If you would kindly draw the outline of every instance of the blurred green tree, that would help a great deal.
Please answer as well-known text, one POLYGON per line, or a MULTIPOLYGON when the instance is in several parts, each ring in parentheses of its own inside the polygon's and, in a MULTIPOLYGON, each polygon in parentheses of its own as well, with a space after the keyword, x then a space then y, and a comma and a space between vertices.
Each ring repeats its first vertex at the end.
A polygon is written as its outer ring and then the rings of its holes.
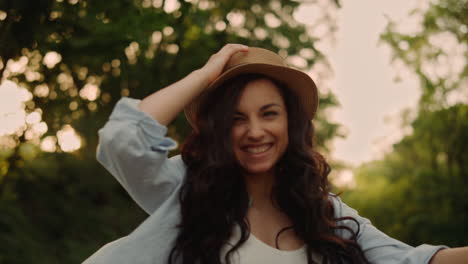
POLYGON ((376 226, 391 236, 402 240, 413 245, 418 245, 423 243, 444 244, 451 246, 462 246, 468 243, 468 232, 466 225, 468 218, 468 176, 468 156, 466 152, 468 145, 468 104, 457 104, 447 108, 432 112, 423 112, 411 123, 412 133, 394 145, 393 151, 389 153, 381 160, 372 161, 361 166, 355 171, 356 188, 344 194, 343 198, 363 215, 371 219, 376 226))
MULTIPOLYGON (((78 263, 106 242, 127 234, 147 216, 132 203, 123 190, 94 159, 97 142, 97 131, 106 121, 115 103, 123 96, 141 98, 179 79, 203 64, 209 56, 227 43, 234 42, 271 49, 284 56, 297 57, 290 62, 304 70, 326 59, 316 46, 318 39, 308 34, 305 26, 294 20, 293 14, 301 1, 258 0, 254 3, 230 0, 217 1, 205 0, 180 1, 174 0, 129 0, 107 1, 71 0, 0 0, 0 74, 4 85, 9 79, 23 88, 25 112, 27 118, 39 115, 41 120, 26 122, 15 131, 0 136, 0 263, 78 263), (68 145, 58 137, 58 133, 80 139, 78 145, 68 145)), ((316 121, 319 128, 318 142, 325 152, 330 139, 338 135, 338 125, 327 121, 323 110, 316 121)), ((181 142, 190 129, 182 113, 169 128, 169 134, 181 142)), ((336 100, 331 93, 323 93, 320 100, 321 110, 337 105, 336 100)), ((329 5, 336 8, 340 3, 336 0, 329 0, 329 5)), ((332 30, 334 21, 324 20, 325 24, 332 30)))

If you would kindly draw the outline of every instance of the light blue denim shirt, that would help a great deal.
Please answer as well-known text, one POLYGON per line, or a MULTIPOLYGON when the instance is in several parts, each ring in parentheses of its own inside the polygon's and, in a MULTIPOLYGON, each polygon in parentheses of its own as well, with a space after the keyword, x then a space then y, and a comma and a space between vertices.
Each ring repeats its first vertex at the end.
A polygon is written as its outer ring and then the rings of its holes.
MULTIPOLYGON (((176 147, 176 142, 166 136, 167 129, 137 107, 140 100, 124 97, 117 104, 105 126, 99 132, 99 143, 97 151, 97 159, 120 183, 130 195, 150 216, 131 233, 126 236, 105 245, 83 262, 87 264, 166 264, 178 231, 175 226, 180 222, 180 206, 178 200, 178 195, 186 170, 180 155, 168 158, 168 151, 176 147)), ((412 247, 399 241, 389 237, 375 228, 368 219, 359 216, 357 212, 342 202, 338 197, 330 196, 333 203, 336 217, 350 216, 355 218, 359 223, 360 232, 357 241, 371 263, 388 264, 398 263, 405 264, 420 264, 428 263, 431 257, 444 246, 423 245, 416 247, 412 247)), ((357 225, 350 220, 342 222, 355 230, 357 225)), ((340 236, 349 237, 349 231, 337 231, 340 236)))

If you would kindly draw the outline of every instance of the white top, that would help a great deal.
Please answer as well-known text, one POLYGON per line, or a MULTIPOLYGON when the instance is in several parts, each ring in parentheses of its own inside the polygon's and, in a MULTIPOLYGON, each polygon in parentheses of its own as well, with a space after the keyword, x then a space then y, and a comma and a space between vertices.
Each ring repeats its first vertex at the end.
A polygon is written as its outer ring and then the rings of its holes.
MULTIPOLYGON (((235 252, 231 256, 231 264, 282 264, 286 263, 303 264, 307 264, 306 245, 305 245, 298 249, 289 251, 281 250, 274 248, 257 238, 251 233, 244 244, 235 252)), ((240 229, 237 225, 233 230, 233 234, 227 246, 224 247, 222 251, 223 260, 226 253, 240 238, 240 229)), ((314 259, 317 263, 321 263, 320 258, 314 255, 314 259)))

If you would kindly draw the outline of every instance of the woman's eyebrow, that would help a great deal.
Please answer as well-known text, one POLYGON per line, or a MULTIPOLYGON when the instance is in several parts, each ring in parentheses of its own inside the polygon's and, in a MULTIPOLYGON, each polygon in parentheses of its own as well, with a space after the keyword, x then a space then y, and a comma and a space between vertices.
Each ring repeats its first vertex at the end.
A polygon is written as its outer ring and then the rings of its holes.
POLYGON ((269 103, 271 104, 267 104, 261 107, 260 110, 260 111, 264 111, 264 110, 274 106, 282 107, 278 104, 276 103, 269 103))

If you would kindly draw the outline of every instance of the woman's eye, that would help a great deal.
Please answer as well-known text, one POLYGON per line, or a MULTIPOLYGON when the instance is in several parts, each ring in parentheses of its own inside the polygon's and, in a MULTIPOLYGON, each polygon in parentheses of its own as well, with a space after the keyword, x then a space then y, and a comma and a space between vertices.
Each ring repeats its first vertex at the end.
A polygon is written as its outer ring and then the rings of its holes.
POLYGON ((264 113, 264 116, 276 116, 278 113, 274 111, 268 111, 264 113))
POLYGON ((239 116, 234 116, 233 119, 234 122, 241 121, 243 118, 239 116))

